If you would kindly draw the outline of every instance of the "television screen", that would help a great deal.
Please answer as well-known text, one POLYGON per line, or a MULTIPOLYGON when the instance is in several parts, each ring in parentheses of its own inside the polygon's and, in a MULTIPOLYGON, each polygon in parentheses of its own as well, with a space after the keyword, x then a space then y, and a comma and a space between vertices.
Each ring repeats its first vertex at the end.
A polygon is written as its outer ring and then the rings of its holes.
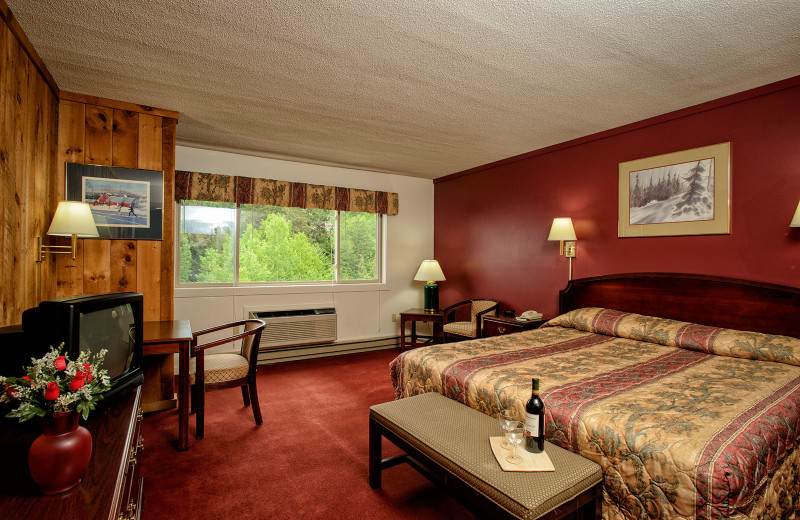
POLYGON ((108 372, 108 376, 113 379, 127 371, 131 365, 133 358, 135 346, 135 319, 133 306, 129 303, 125 303, 108 308, 86 312, 81 312, 79 318, 79 347, 81 351, 89 351, 94 355, 103 349, 107 350, 103 366, 108 372))

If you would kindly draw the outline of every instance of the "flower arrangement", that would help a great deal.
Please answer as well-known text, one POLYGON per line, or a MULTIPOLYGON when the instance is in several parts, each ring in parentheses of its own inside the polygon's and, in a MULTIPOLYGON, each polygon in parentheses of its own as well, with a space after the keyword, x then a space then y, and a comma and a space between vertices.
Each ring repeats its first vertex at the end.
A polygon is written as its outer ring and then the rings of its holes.
POLYGON ((105 348, 93 356, 87 351, 82 351, 76 360, 71 361, 61 353, 64 344, 52 349, 40 359, 32 359, 32 365, 25 369, 27 374, 17 378, 0 376, 0 384, 4 390, 0 396, 0 402, 19 403, 19 406, 10 412, 6 417, 17 417, 21 423, 32 418, 76 409, 85 420, 111 384, 106 370, 100 368, 107 352, 105 348))

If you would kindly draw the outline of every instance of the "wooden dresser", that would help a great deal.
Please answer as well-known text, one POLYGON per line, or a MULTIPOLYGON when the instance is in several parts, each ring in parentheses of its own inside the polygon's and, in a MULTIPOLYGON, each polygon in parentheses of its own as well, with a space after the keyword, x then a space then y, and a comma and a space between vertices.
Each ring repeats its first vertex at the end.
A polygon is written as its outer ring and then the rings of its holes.
POLYGON ((0 518, 24 520, 31 519, 131 520, 140 518, 143 495, 143 483, 137 465, 137 456, 143 445, 141 434, 141 387, 137 388, 107 409, 93 411, 85 425, 92 435, 93 451, 89 466, 79 486, 62 495, 44 496, 30 477, 27 467, 27 455, 29 446, 42 431, 36 420, 21 424, 3 418, 0 426, 0 518))

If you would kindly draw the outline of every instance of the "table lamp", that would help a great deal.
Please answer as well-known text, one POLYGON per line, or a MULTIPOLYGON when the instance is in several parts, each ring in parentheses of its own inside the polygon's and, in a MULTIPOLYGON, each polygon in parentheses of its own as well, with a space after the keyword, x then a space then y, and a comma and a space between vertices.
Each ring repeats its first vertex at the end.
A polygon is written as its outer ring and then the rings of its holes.
POLYGON ((424 288, 424 308, 425 312, 433 313, 437 311, 439 307, 438 288, 437 281, 444 281, 445 277, 441 268, 436 260, 423 260, 413 280, 427 282, 424 288))

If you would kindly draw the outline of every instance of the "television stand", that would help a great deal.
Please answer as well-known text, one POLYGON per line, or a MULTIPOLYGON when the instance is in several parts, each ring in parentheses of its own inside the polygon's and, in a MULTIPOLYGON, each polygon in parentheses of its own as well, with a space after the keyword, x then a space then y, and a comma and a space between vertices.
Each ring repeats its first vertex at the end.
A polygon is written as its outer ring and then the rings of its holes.
POLYGON ((50 518, 100 519, 139 518, 143 496, 143 485, 137 462, 137 455, 143 446, 140 431, 142 418, 141 409, 141 387, 137 387, 126 396, 120 396, 117 402, 105 409, 93 411, 84 425, 92 434, 93 448, 90 464, 79 485, 66 493, 45 497, 28 472, 27 457, 29 446, 41 432, 39 421, 33 420, 22 424, 5 420, 0 425, 0 467, 4 469, 0 474, 0 518, 12 518, 20 520, 50 518))

